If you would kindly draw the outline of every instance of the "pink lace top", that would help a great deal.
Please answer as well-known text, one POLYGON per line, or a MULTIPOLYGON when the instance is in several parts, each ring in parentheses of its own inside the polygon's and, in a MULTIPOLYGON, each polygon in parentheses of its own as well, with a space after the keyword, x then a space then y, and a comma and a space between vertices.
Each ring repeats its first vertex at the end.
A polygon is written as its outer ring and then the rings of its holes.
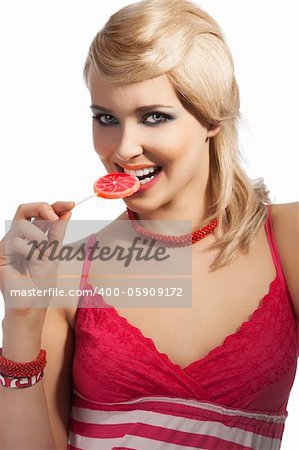
MULTIPOLYGON (((171 362, 167 356, 157 350, 153 341, 142 334, 140 330, 132 325, 99 295, 89 294, 81 297, 76 319, 75 338, 75 352, 73 364, 73 399, 69 438, 69 449, 183 449, 187 448, 226 449, 279 449, 281 442, 287 412, 286 408, 296 372, 299 351, 298 332, 294 309, 284 276, 273 232, 270 209, 265 227, 276 271, 276 275, 258 308, 236 332, 228 336, 221 345, 213 349, 204 357, 183 368, 171 362)), ((86 257, 80 288, 94 290, 87 280, 90 262, 86 257)), ((91 235, 90 242, 91 247, 96 235, 91 235)))

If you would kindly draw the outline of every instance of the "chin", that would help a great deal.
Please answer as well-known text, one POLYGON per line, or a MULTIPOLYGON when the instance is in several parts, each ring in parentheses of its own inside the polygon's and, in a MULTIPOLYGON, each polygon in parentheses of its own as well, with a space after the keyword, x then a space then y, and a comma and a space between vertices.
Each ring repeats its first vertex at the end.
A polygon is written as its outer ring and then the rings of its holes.
POLYGON ((127 205, 129 209, 138 214, 138 213, 142 214, 143 213, 149 213, 154 211, 164 206, 165 204, 165 200, 160 199, 156 198, 158 197, 145 199, 140 197, 141 198, 137 198, 130 200, 129 198, 126 202, 125 200, 126 207, 127 205))

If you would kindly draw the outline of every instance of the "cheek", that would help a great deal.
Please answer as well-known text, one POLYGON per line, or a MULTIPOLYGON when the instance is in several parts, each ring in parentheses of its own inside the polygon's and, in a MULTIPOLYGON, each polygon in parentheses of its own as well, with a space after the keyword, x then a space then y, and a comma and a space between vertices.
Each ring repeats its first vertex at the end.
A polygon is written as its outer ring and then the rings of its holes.
POLYGON ((175 176, 182 180, 194 175, 199 171, 205 166, 205 160, 208 155, 208 149, 205 148, 205 144, 203 140, 203 137, 194 133, 185 134, 184 136, 177 136, 177 141, 176 146, 172 154, 172 160, 174 164, 172 165, 175 176))
POLYGON ((152 134, 148 142, 150 142, 148 149, 154 149, 154 152, 161 161, 169 162, 173 162, 179 158, 180 158, 186 146, 186 139, 182 136, 181 129, 177 129, 179 128, 174 126, 167 129, 160 133, 152 134))
POLYGON ((107 155, 109 155, 110 151, 109 150, 109 144, 103 133, 99 133, 98 127, 97 126, 95 122, 92 129, 93 143, 93 144, 95 151, 101 159, 106 159, 107 155))
POLYGON ((96 151, 97 152, 98 152, 99 140, 97 133, 95 121, 93 121, 92 131, 93 143, 94 147, 96 151))
POLYGON ((202 136, 196 132, 197 131, 188 124, 187 123, 186 127, 182 127, 178 130, 173 130, 173 131, 165 142, 167 142, 167 146, 163 144, 163 147, 173 161, 182 161, 184 165, 188 161, 194 160, 200 155, 201 149, 203 145, 202 136))

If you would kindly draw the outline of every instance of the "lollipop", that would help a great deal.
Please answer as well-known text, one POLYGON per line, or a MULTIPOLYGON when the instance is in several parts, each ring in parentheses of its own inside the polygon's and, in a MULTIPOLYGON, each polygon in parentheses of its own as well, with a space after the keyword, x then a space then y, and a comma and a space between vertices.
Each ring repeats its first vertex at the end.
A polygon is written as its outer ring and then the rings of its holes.
POLYGON ((138 178, 132 175, 126 173, 120 172, 116 172, 112 173, 109 173, 101 177, 94 182, 93 187, 95 194, 84 199, 76 203, 76 206, 82 203, 95 196, 108 199, 115 199, 122 198, 130 196, 138 190, 140 186, 140 182, 138 178))
POLYGON ((140 186, 140 182, 138 178, 132 175, 126 173, 118 172, 110 173, 96 180, 93 186, 95 192, 98 197, 106 198, 111 199, 118 198, 122 198, 130 196, 138 190, 140 186))

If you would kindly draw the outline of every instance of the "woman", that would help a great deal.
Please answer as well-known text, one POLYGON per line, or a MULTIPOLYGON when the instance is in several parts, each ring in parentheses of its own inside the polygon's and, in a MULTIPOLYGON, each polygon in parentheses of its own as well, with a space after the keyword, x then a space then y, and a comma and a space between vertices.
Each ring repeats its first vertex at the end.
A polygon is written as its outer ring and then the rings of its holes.
MULTIPOLYGON (((216 22, 197 6, 187 1, 148 0, 128 6, 114 14, 92 42, 84 71, 92 102, 94 147, 108 172, 146 169, 137 177, 146 178, 151 168, 156 174, 152 181, 145 180, 137 193, 124 199, 128 209, 117 219, 134 227, 138 218, 142 226, 141 235, 149 228, 160 242, 171 233, 164 221, 189 220, 193 233, 207 226, 206 233, 189 234, 192 263, 192 308, 111 308, 100 295, 82 295, 73 308, 55 308, 55 297, 49 298, 49 309, 9 308, 8 276, 19 273, 13 264, 14 255, 25 255, 28 250, 24 239, 42 238, 47 229, 38 219, 59 219, 50 223, 49 240, 56 239, 61 243, 74 203, 34 204, 21 205, 14 218, 15 225, 2 241, 1 254, 2 265, 1 282, 6 307, 3 325, 3 356, 0 367, 5 387, 1 387, 1 402, 7 410, 1 426, 3 448, 44 448, 69 449, 112 448, 144 448, 275 449, 280 447, 286 414, 286 408, 297 367, 299 305, 297 280, 298 204, 270 205, 267 191, 262 183, 253 186, 240 164, 237 135, 239 111, 239 95, 231 56, 216 22), (29 389, 11 389, 7 380, 20 378, 26 368, 30 385, 29 389), (17 363, 35 360, 33 366, 20 367, 17 363)), ((102 273, 102 263, 91 261, 87 254, 83 263, 77 259, 59 270, 82 274, 80 285, 70 278, 58 279, 63 288, 102 287, 96 275, 102 273)), ((94 243, 106 238, 104 230, 83 240, 86 249, 90 251, 94 243)), ((40 283, 31 269, 25 285, 30 287, 40 283)), ((45 258, 45 268, 56 271, 45 258)), ((179 239, 174 237, 175 248, 179 249, 179 239)), ((81 241, 74 244, 75 249, 81 246, 81 241)), ((114 223, 107 229, 114 231, 114 223)))

